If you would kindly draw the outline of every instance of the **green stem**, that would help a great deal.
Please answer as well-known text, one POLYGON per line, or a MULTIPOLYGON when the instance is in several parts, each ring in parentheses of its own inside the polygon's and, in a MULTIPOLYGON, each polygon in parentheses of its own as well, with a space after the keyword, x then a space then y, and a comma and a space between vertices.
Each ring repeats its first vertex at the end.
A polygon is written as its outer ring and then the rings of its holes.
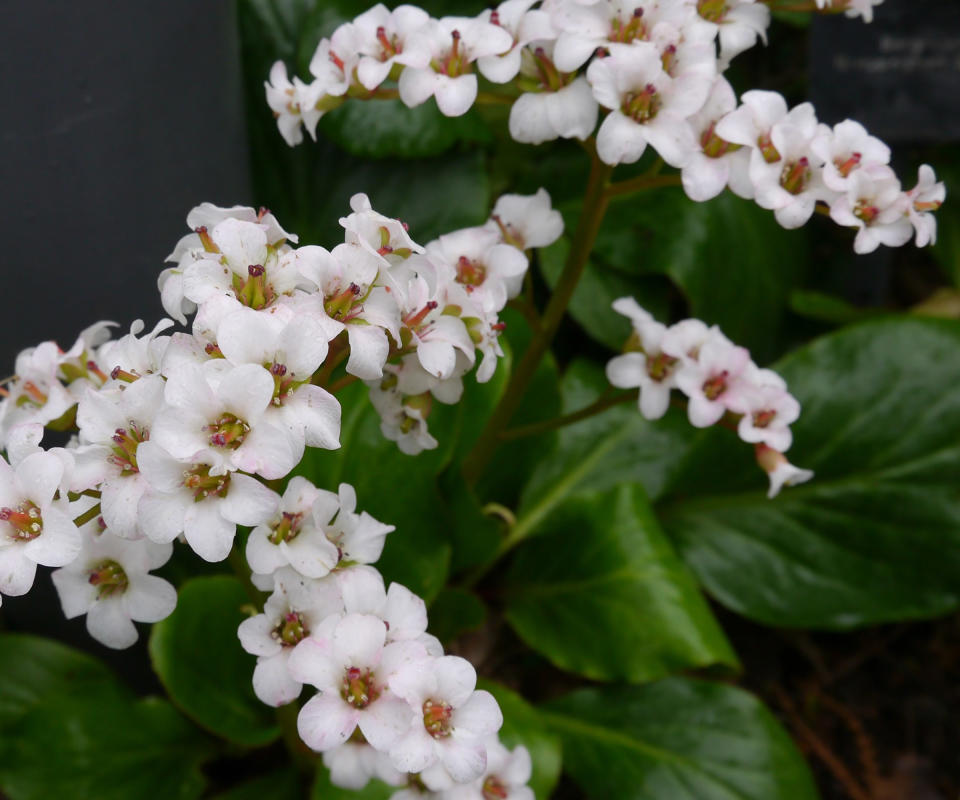
POLYGON ((599 414, 612 407, 623 403, 635 401, 637 395, 636 391, 629 391, 613 394, 607 393, 603 395, 595 402, 575 412, 551 419, 505 430, 500 435, 501 440, 511 440, 535 435, 564 427, 599 414))
POLYGON ((101 513, 101 506, 99 502, 85 512, 74 518, 73 522, 77 527, 81 527, 92 520, 98 517, 101 513))
POLYGON ((500 441, 500 433, 504 430, 519 406, 539 363, 551 344, 586 265, 608 204, 608 196, 605 191, 612 167, 601 163, 594 150, 582 211, 565 266, 541 320, 539 328, 535 330, 529 346, 511 377, 501 399, 480 435, 476 444, 464 460, 462 473, 469 484, 475 483, 491 459, 500 441))
POLYGON ((681 185, 681 178, 679 174, 658 175, 652 172, 626 180, 613 183, 607 187, 606 194, 608 198, 624 194, 657 188, 677 186, 681 185))

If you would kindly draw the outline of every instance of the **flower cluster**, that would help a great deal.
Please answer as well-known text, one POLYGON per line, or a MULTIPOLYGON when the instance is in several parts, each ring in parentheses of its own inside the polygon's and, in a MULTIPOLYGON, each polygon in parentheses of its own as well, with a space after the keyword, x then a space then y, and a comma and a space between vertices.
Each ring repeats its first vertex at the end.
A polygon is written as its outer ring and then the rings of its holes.
MULTIPOLYGON (((788 111, 784 98, 775 92, 747 91, 739 104, 723 73, 732 58, 764 39, 771 19, 768 5, 754 0, 550 0, 509 0, 475 18, 453 17, 434 19, 417 7, 402 5, 392 11, 378 4, 321 41, 310 65, 312 82, 289 81, 282 61, 275 64, 265 90, 281 131, 290 145, 302 142, 301 122, 313 137, 319 118, 349 98, 366 99, 396 94, 411 108, 433 96, 444 115, 463 115, 480 98, 476 70, 492 84, 513 84, 516 91, 501 97, 511 103, 509 132, 516 141, 537 144, 561 137, 585 139, 593 135, 602 108, 604 117, 595 138, 598 157, 609 165, 637 162, 649 145, 668 164, 682 171, 682 185, 691 200, 706 201, 727 188, 771 211, 785 228, 797 228, 809 220, 818 204, 840 225, 856 229, 855 252, 868 253, 881 244, 900 247, 915 233, 918 247, 936 241, 935 212, 946 194, 929 166, 922 167, 917 187, 905 192, 889 164, 889 149, 852 120, 831 128, 818 122, 808 102, 788 111), (382 88, 395 79, 397 90, 382 88)), ((820 8, 835 8, 870 22, 877 0, 817 0, 820 8)))
POLYGON ((630 319, 633 331, 624 348, 624 353, 608 361, 606 372, 611 384, 622 389, 639 388, 638 409, 646 419, 660 419, 670 406, 672 389, 679 389, 687 398, 686 407, 690 423, 697 428, 709 427, 722 421, 735 429, 742 440, 755 446, 758 463, 768 474, 770 482, 769 498, 776 496, 782 488, 809 480, 814 473, 790 465, 783 454, 792 444, 790 425, 799 418, 800 404, 787 390, 786 382, 774 371, 757 367, 747 350, 734 344, 715 326, 709 326, 697 319, 686 319, 668 327, 658 322, 631 297, 623 297, 613 303, 614 310, 630 319))
POLYGON ((562 233, 562 219, 543 190, 532 196, 503 195, 486 225, 450 233, 422 247, 411 239, 404 224, 373 210, 365 194, 352 198, 343 241, 331 250, 302 245, 266 210, 200 205, 187 215, 191 232, 178 243, 158 281, 165 310, 183 324, 192 313, 191 333, 169 332, 170 319, 147 331, 139 320, 124 337, 110 339, 110 322, 90 327, 67 352, 48 341, 19 355, 14 376, 0 394, 0 571, 0 595, 23 595, 32 587, 38 565, 57 568, 52 577, 67 618, 85 615, 89 634, 111 648, 129 647, 139 637, 134 622, 157 622, 174 611, 175 588, 153 573, 168 561, 179 538, 206 561, 222 561, 233 549, 239 525, 250 529, 245 552, 254 585, 272 592, 262 612, 240 625, 241 644, 258 658, 253 678, 256 695, 276 706, 297 700, 305 682, 320 690, 302 709, 298 723, 305 743, 322 753, 336 783, 357 788, 375 776, 395 786, 409 785, 449 797, 528 796, 529 755, 522 747, 510 753, 495 738, 503 718, 491 694, 475 690, 476 674, 468 661, 444 654, 440 643, 428 634, 425 602, 397 583, 388 587, 373 566, 393 528, 358 510, 355 491, 343 483, 335 494, 294 475, 279 494, 276 482, 288 478, 308 447, 339 448, 341 407, 329 388, 367 380, 386 435, 408 453, 437 445, 425 429, 431 398, 450 404, 460 399, 463 377, 481 356, 477 379, 489 380, 500 355, 498 314, 520 289, 528 267, 527 250, 553 243, 562 233), (45 427, 76 433, 65 447, 42 447, 45 427))

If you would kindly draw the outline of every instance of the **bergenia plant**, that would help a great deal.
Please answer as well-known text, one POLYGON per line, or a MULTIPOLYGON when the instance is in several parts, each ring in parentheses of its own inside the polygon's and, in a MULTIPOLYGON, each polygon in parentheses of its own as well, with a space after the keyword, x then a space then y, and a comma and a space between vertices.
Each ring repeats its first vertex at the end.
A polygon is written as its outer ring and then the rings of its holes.
MULTIPOLYGON (((25 636, 0 636, 0 734, 0 788, 14 800, 44 796, 201 798, 207 782, 224 797, 528 800, 554 796, 626 800, 811 800, 818 791, 801 753, 758 697, 732 685, 741 664, 704 592, 724 608, 769 626, 841 629, 953 611, 960 603, 960 520, 956 325, 913 318, 863 324, 821 338, 771 366, 778 314, 762 286, 803 248, 798 227, 814 224, 856 252, 935 242, 944 186, 926 164, 912 189, 893 169, 891 149, 854 120, 823 124, 812 104, 730 81, 727 67, 767 40, 772 8, 873 19, 881 0, 508 0, 479 14, 435 17, 417 6, 374 6, 324 29, 294 30, 300 64, 279 60, 257 75, 279 136, 302 152, 337 140, 352 154, 425 156, 430 148, 481 146, 480 179, 451 178, 461 155, 419 164, 417 178, 390 192, 391 172, 375 160, 359 186, 331 180, 319 188, 330 218, 321 219, 287 196, 296 225, 261 207, 197 205, 157 281, 166 318, 154 326, 99 323, 63 346, 51 341, 23 350, 0 393, 0 595, 14 598, 51 579, 64 613, 107 648, 130 648, 146 631, 152 665, 173 702, 135 699, 89 658, 25 636), (726 248, 763 271, 707 272, 681 264, 685 248, 726 248), (45 778, 30 737, 49 729, 43 757, 60 761, 45 778)), ((251 1, 240 16, 250 30, 268 13, 251 1)))

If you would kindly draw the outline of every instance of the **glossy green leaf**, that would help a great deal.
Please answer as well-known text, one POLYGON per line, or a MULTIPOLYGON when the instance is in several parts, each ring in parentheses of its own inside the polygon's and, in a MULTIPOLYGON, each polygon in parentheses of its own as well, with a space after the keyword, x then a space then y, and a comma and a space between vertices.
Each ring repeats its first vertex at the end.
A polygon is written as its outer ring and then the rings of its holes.
POLYGON ((893 318, 862 324, 817 340, 775 366, 803 406, 789 460, 818 473, 812 482, 784 490, 774 501, 765 498, 766 478, 752 462, 751 449, 722 429, 702 434, 689 456, 686 471, 673 482, 672 495, 658 508, 665 527, 708 591, 727 607, 767 624, 842 629, 868 624, 943 614, 960 607, 960 364, 960 323, 912 318, 893 318))
POLYGON ((595 679, 640 682, 652 680, 686 668, 714 665, 736 666, 736 658, 688 570, 673 551, 640 487, 624 485, 605 492, 582 493, 559 504, 546 523, 549 532, 520 547, 506 577, 506 617, 522 639, 561 668, 595 679))
POLYGON ((153 627, 149 647, 153 667, 173 701, 201 726, 221 737, 246 746, 261 746, 275 739, 279 733, 273 709, 260 702, 253 693, 252 680, 255 658, 242 651, 236 630, 246 616, 242 608, 250 602, 239 580, 229 575, 191 579, 180 588, 177 608, 173 614, 153 627))
POLYGON ((555 787, 560 775, 562 758, 560 740, 538 709, 526 702, 519 694, 491 681, 480 680, 477 688, 489 691, 496 697, 504 716, 504 723, 499 733, 502 744, 512 749, 519 745, 524 745, 531 754, 532 774, 529 785, 536 795, 537 800, 547 800, 555 787))
MULTIPOLYGON (((659 319, 666 319, 668 312, 668 299, 669 283, 659 276, 630 274, 611 267, 588 262, 569 304, 568 311, 588 336, 619 352, 632 331, 629 319, 612 311, 612 301, 624 296, 632 296, 647 310, 659 319)), ((549 286, 554 288, 563 269, 569 249, 569 239, 561 238, 552 245, 539 251, 540 269, 549 286)))
POLYGON ((790 290, 796 283, 806 259, 806 241, 803 231, 784 231, 770 213, 728 192, 704 204, 690 201, 679 187, 648 191, 612 201, 595 246, 596 259, 630 274, 659 273, 670 276, 688 297, 690 315, 720 326, 728 337, 749 348, 760 362, 778 354, 778 339, 790 290))
POLYGON ((75 800, 127 800, 144 797, 161 797, 173 800, 194 800, 203 794, 205 783, 199 766, 214 754, 213 743, 165 701, 151 698, 143 700, 123 699, 96 693, 54 696, 37 705, 9 730, 9 739, 0 750, 0 788, 10 800, 48 800, 59 797, 75 800))
POLYGON ((545 716, 564 742, 564 768, 592 800, 816 800, 817 795, 808 767, 773 715, 754 696, 733 687, 673 677, 644 687, 615 687, 581 690, 546 705, 545 716))
POLYGON ((44 638, 24 634, 0 633, 0 744, 6 744, 4 732, 11 730, 14 723, 36 706, 52 697, 97 693, 102 694, 113 694, 123 699, 130 694, 104 664, 93 657, 69 647, 44 638))
POLYGON ((475 630, 484 623, 486 616, 486 607, 477 595, 465 589, 454 587, 446 587, 436 597, 430 607, 428 630, 445 644, 464 633, 475 630))

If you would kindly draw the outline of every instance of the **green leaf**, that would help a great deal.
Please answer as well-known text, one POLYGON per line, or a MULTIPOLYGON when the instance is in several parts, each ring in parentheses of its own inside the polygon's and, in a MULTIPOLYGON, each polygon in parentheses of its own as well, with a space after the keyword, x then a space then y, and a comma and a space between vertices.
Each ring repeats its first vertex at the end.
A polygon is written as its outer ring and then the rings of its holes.
POLYGON ((312 788, 311 796, 312 800, 388 800, 398 791, 397 787, 390 786, 376 779, 372 779, 362 790, 345 789, 331 784, 328 769, 318 766, 316 778, 312 788))
POLYGON ((96 693, 53 696, 36 706, 8 731, 9 738, 0 749, 0 785, 10 800, 48 800, 56 796, 76 800, 129 800, 133 798, 160 797, 175 800, 194 800, 202 795, 205 783, 199 766, 213 754, 213 743, 165 701, 151 698, 143 700, 121 699, 96 693))
MULTIPOLYGON (((560 502, 578 492, 592 490, 605 490, 625 482, 641 484, 651 498, 656 498, 682 463, 690 434, 685 414, 674 408, 664 419, 652 423, 642 418, 633 399, 561 429, 552 449, 544 448, 521 497, 517 525, 525 535, 536 535, 545 530, 543 522, 560 502)), ((567 369, 562 382, 563 414, 570 414, 588 407, 612 390, 601 367, 589 361, 575 361, 567 369)))
POLYGON ((791 311, 801 316, 831 324, 842 325, 865 320, 867 318, 886 314, 882 310, 873 308, 861 308, 853 305, 843 299, 830 294, 814 291, 795 290, 791 293, 789 302, 791 311))
POLYGON ((486 617, 486 608, 482 601, 472 592, 458 587, 446 587, 436 597, 430 607, 429 620, 429 631, 445 644, 463 633, 475 630, 482 625, 486 617))
POLYGON ((766 477, 752 462, 751 449, 721 429, 701 434, 689 455, 687 469, 673 482, 672 495, 659 509, 663 523, 684 557, 713 597, 734 611, 771 625, 842 629, 888 621, 935 616, 960 607, 960 375, 960 323, 906 317, 865 323, 817 340, 775 365, 803 406, 789 460, 817 472, 812 482, 785 490, 772 502, 765 497, 766 477))
POLYGON ((560 775, 562 758, 560 741, 539 710, 529 704, 518 694, 491 681, 480 680, 477 687, 491 692, 497 700, 503 713, 504 723, 499 733, 502 744, 512 749, 519 745, 525 746, 530 753, 532 762, 532 774, 529 784, 539 800, 547 800, 555 787, 560 775))
POLYGON ((245 617, 242 607, 250 602, 239 580, 229 575, 191 579, 180 587, 177 607, 173 614, 153 627, 149 647, 153 667, 173 701, 196 722, 218 736, 241 745, 256 747, 272 742, 280 734, 273 710, 257 699, 251 687, 255 658, 242 650, 236 630, 245 617))
POLYGON ((458 142, 476 143, 489 141, 490 135, 479 116, 472 112, 456 118, 446 117, 438 110, 435 103, 430 101, 414 108, 408 108, 399 100, 348 100, 344 105, 324 116, 319 129, 332 141, 348 153, 361 158, 376 159, 394 156, 405 158, 422 158, 442 154, 458 142))
POLYGON ((213 800, 271 800, 301 800, 303 793, 299 775, 295 768, 291 766, 285 769, 281 770, 249 780, 225 792, 216 795, 213 800))
MULTIPOLYGON (((612 311, 612 301, 624 296, 632 296, 647 310, 659 319, 666 319, 668 312, 668 283, 658 276, 630 274, 588 262, 568 307, 569 312, 588 335, 611 349, 619 351, 631 333, 630 320, 612 311)), ((550 287, 554 288, 564 267, 570 245, 565 237, 539 251, 541 272, 550 287)))
POLYGON ((595 800, 814 800, 818 797, 808 767, 772 714, 754 696, 733 687, 673 677, 644 687, 615 687, 581 690, 546 705, 545 715, 564 742, 564 767, 589 797, 595 800))
POLYGON ((779 351, 778 340, 789 293, 797 281, 806 260, 806 240, 802 232, 786 231, 776 223, 773 214, 727 192, 704 204, 690 201, 679 187, 645 192, 613 202, 606 216, 595 247, 595 258, 628 274, 659 273, 669 275, 683 291, 689 301, 690 315, 720 326, 728 337, 751 350, 758 361, 765 361, 779 351))
POLYGON ((942 159, 936 161, 938 176, 946 185, 948 199, 936 214, 938 221, 937 241, 932 249, 933 255, 955 286, 960 287, 960 204, 955 200, 960 194, 960 160, 954 152, 942 159))
POLYGON ((649 681, 686 668, 718 664, 735 667, 737 660, 694 581, 664 535, 641 488, 624 485, 606 492, 586 493, 560 503, 548 520, 549 533, 520 547, 506 577, 506 617, 522 639, 561 668, 598 680, 649 681))
POLYGON ((119 697, 129 697, 128 691, 102 662, 86 654, 50 640, 25 634, 0 633, 0 744, 5 740, 3 732, 11 730, 14 723, 47 698, 93 693, 106 694, 114 693, 119 697))

